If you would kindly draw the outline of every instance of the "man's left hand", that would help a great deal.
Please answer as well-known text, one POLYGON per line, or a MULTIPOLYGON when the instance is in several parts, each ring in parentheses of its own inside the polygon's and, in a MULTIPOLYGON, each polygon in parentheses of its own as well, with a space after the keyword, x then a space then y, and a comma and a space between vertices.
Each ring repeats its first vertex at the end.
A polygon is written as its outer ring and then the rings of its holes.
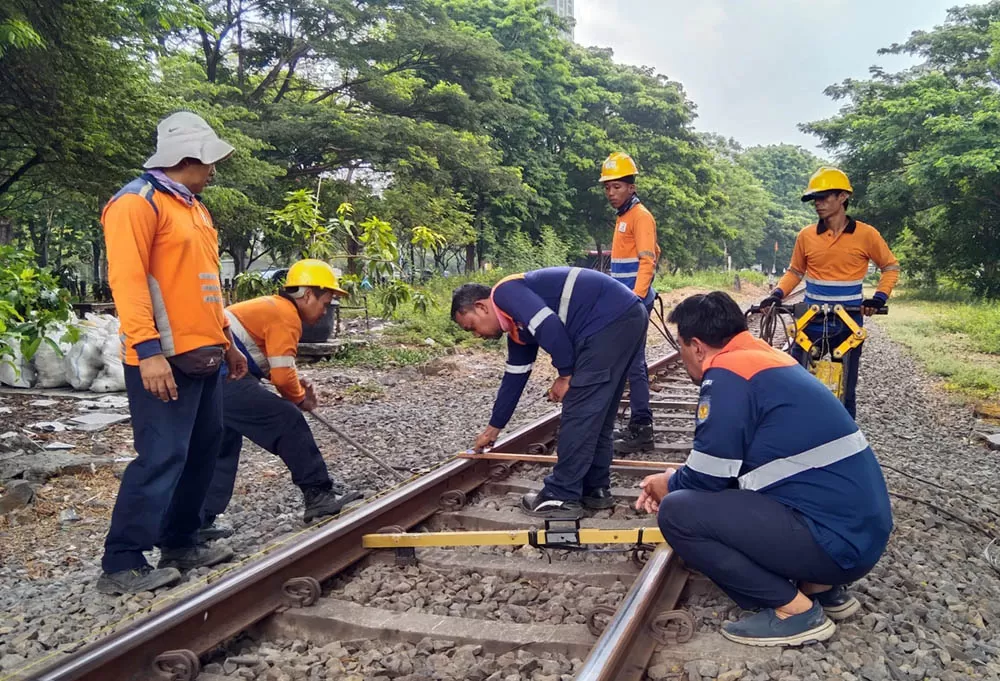
POLYGON ((554 381, 548 392, 549 400, 556 403, 560 403, 569 389, 571 376, 561 376, 554 381))
POLYGON ((884 306, 886 301, 880 297, 875 297, 863 300, 861 307, 863 315, 867 316, 871 316, 884 306))
POLYGON ((248 363, 246 358, 238 348, 233 344, 226 350, 225 359, 228 368, 229 376, 229 380, 239 380, 246 376, 248 372, 248 363))

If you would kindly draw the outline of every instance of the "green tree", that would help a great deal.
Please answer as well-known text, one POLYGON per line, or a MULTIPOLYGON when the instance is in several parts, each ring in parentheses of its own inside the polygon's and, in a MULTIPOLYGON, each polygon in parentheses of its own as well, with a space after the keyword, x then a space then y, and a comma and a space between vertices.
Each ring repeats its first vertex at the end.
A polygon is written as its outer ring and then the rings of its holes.
POLYGON ((994 227, 1000 215, 1000 90, 1000 1, 951 9, 944 24, 930 31, 915 31, 906 42, 888 47, 882 53, 911 55, 924 60, 920 65, 894 75, 874 68, 871 79, 863 81, 848 80, 827 89, 829 96, 845 102, 839 116, 802 126, 820 138, 825 148, 837 154, 855 186, 860 215, 880 229, 888 239, 901 238, 910 252, 917 243, 932 257, 908 257, 907 270, 933 277, 943 273, 983 296, 1000 297, 1000 233, 994 227))

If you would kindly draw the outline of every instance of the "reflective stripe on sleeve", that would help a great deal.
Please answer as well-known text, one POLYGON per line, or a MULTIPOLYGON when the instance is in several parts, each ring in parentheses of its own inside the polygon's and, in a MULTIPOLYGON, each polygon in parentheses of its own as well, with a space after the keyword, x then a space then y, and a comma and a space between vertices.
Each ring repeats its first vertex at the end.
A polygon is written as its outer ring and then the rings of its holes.
POLYGON ((743 460, 718 457, 696 450, 692 449, 685 463, 686 467, 703 474, 721 478, 730 478, 737 477, 742 466, 743 460))
POLYGON ((738 478, 740 488, 755 491, 761 490, 805 471, 822 468, 865 451, 869 445, 862 432, 858 430, 849 435, 836 439, 814 448, 793 456, 774 460, 738 478))
POLYGON ((528 327, 528 331, 534 336, 537 329, 546 318, 554 314, 554 313, 550 308, 544 307, 535 314, 529 322, 528 327))

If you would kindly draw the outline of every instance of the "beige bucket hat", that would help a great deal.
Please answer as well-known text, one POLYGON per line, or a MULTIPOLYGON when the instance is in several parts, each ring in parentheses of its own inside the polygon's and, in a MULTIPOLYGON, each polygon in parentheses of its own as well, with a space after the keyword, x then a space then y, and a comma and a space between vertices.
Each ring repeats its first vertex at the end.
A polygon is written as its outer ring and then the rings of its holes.
POLYGON ((180 111, 165 118, 157 125, 157 150, 144 164, 145 169, 168 168, 178 165, 184 158, 193 158, 205 164, 214 164, 226 158, 234 152, 234 147, 219 137, 203 118, 189 111, 180 111))

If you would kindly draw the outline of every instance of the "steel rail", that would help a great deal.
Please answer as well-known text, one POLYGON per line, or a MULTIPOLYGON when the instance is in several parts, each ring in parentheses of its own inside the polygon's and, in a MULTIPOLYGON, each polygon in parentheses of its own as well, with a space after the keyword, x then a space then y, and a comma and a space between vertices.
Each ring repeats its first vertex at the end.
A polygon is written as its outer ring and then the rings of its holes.
POLYGON ((663 545, 654 552, 624 598, 575 678, 578 681, 637 681, 642 678, 658 642, 653 633, 654 621, 662 612, 673 610, 687 579, 687 573, 677 556, 669 546, 663 545))
MULTIPOLYGON (((200 668, 198 657, 283 607, 304 604, 290 585, 315 584, 339 573, 371 552, 362 546, 362 536, 393 525, 409 529, 439 511, 442 493, 458 490, 468 493, 489 481, 496 463, 483 460, 455 459, 309 534, 294 543, 273 549, 260 559, 224 574, 216 582, 168 607, 58 660, 27 678, 42 681, 107 681, 111 679, 135 681, 194 678, 200 668), (176 672, 166 672, 164 656, 181 663, 176 672), (185 658, 193 668, 184 673, 185 658)), ((498 441, 497 448, 513 453, 549 448, 557 432, 560 412, 555 410, 498 441)), ((649 365, 649 371, 661 371, 680 357, 676 349, 649 365)))

